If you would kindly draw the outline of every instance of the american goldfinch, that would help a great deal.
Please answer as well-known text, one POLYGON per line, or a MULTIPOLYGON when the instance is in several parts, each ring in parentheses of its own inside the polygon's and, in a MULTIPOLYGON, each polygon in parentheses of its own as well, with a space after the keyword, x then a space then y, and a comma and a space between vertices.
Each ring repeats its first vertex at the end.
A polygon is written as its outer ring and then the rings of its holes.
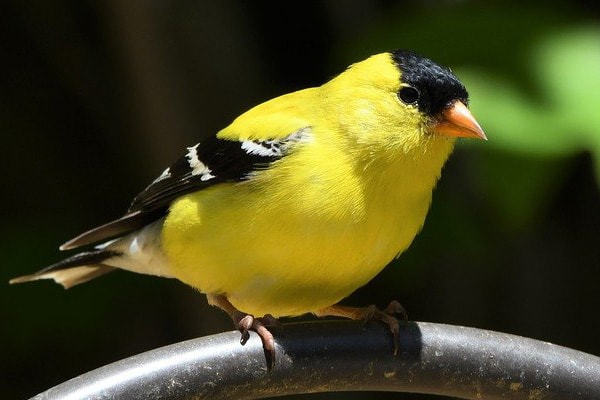
POLYGON ((267 351, 274 350, 274 341, 265 324, 274 317, 307 314, 383 319, 397 335, 397 320, 391 314, 403 311, 395 301, 386 309, 344 307, 337 303, 368 282, 407 248, 422 227, 431 201, 432 191, 457 137, 486 139, 485 134, 467 108, 468 92, 450 70, 412 52, 398 50, 375 55, 351 66, 325 84, 277 97, 245 112, 217 134, 193 146, 136 197, 123 217, 81 234, 59 247, 62 251, 95 244, 92 249, 64 259, 36 273, 16 278, 11 283, 50 278, 68 288, 117 269, 178 279, 206 294, 209 302, 227 312, 242 333, 242 344, 248 337, 248 330, 257 330, 267 351))

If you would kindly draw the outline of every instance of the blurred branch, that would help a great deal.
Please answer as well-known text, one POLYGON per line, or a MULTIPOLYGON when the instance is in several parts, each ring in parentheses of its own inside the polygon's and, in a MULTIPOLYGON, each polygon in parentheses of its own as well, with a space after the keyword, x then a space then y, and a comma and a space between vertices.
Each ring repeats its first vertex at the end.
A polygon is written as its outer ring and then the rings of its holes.
POLYGON ((496 332, 464 327, 429 323, 408 323, 401 328, 401 352, 393 357, 391 335, 385 326, 374 323, 366 325, 349 321, 318 322, 287 324, 275 329, 277 348, 275 368, 268 373, 260 340, 253 334, 246 346, 239 346, 239 332, 229 332, 174 344, 131 357, 79 376, 38 395, 33 399, 150 398, 173 399, 195 398, 212 399, 250 399, 302 393, 340 391, 388 391, 426 393, 469 399, 600 399, 600 358, 570 349, 531 339, 496 332))

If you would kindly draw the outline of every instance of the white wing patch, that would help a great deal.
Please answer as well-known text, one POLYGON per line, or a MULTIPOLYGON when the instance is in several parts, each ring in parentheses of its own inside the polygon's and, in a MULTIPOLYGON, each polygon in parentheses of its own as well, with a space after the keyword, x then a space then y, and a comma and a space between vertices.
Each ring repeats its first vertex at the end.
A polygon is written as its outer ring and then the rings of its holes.
POLYGON ((194 176, 200 175, 200 180, 204 182, 216 177, 212 173, 211 169, 198 159, 197 149, 200 144, 196 144, 195 146, 187 148, 188 152, 186 155, 189 165, 192 170, 191 174, 194 176))
POLYGON ((241 148, 251 155, 256 155, 264 157, 281 157, 286 154, 292 144, 309 141, 311 137, 310 135, 311 129, 307 127, 299 130, 281 139, 261 140, 244 140, 241 144, 241 148))
POLYGON ((249 154, 253 155, 257 155, 267 157, 280 156, 281 152, 280 148, 277 147, 278 141, 273 140, 265 141, 258 141, 246 140, 241 143, 241 148, 249 154))
POLYGON ((164 170, 159 177, 158 177, 151 183, 153 184, 163 180, 171 177, 170 167, 164 170))

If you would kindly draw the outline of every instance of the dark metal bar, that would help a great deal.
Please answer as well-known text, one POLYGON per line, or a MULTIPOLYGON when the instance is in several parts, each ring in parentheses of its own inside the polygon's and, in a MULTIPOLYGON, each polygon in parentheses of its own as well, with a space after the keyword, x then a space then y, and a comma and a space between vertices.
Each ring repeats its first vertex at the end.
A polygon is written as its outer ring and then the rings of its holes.
POLYGON ((400 332, 401 346, 398 356, 392 355, 392 338, 388 328, 378 323, 361 324, 351 321, 319 321, 311 323, 287 324, 274 329, 277 345, 275 365, 272 371, 267 371, 265 357, 260 340, 254 333, 245 346, 239 345, 239 332, 229 332, 169 345, 110 364, 77 377, 37 395, 34 399, 60 400, 91 399, 184 399, 191 398, 214 399, 251 399, 301 393, 336 391, 391 391, 435 394, 467 399, 589 399, 600 399, 600 358, 581 352, 528 338, 472 328, 429 323, 413 322, 403 325, 400 332))

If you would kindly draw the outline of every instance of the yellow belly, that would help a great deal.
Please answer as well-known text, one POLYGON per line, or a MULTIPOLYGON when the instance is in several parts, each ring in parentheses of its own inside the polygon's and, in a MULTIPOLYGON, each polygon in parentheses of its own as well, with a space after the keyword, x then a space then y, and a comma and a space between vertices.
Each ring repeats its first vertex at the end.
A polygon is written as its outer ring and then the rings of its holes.
POLYGON ((292 316, 315 311, 336 303, 370 280, 399 253, 407 248, 422 225, 429 205, 431 190, 416 197, 405 199, 405 205, 395 202, 372 205, 365 204, 365 198, 353 188, 347 188, 350 193, 337 194, 332 198, 322 193, 319 201, 309 198, 319 193, 311 193, 309 188, 299 189, 298 195, 276 199, 249 183, 219 185, 181 198, 173 203, 163 229, 163 247, 169 261, 172 275, 205 293, 225 294, 231 303, 240 310, 257 315, 292 316))
POLYGON ((207 294, 224 294, 238 310, 256 315, 293 316, 315 311, 335 304, 374 277, 397 255, 408 247, 422 226, 431 200, 431 193, 444 162, 452 148, 452 141, 432 141, 432 146, 427 149, 427 163, 414 162, 416 156, 403 153, 399 157, 366 164, 356 157, 322 146, 323 151, 298 152, 288 156, 244 182, 219 184, 182 197, 172 204, 162 231, 162 246, 168 260, 171 275, 207 294))

